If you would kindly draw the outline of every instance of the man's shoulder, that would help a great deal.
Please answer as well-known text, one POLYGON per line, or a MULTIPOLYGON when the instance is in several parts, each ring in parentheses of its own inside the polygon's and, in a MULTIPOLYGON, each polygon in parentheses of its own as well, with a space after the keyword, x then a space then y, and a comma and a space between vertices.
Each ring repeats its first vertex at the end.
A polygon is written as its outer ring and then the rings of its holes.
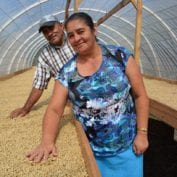
POLYGON ((56 48, 50 44, 48 43, 47 43, 41 48, 40 53, 39 55, 43 55, 47 56, 51 53, 54 53, 52 54, 56 53, 57 49, 58 48, 56 48))
POLYGON ((67 48, 68 48, 73 50, 68 40, 65 40, 62 46, 56 46, 49 43, 46 43, 43 47, 41 51, 58 50, 56 51, 65 50, 67 48))
POLYGON ((51 49, 51 45, 47 43, 45 44, 44 44, 40 51, 40 53, 42 53, 49 50, 50 47, 51 49))

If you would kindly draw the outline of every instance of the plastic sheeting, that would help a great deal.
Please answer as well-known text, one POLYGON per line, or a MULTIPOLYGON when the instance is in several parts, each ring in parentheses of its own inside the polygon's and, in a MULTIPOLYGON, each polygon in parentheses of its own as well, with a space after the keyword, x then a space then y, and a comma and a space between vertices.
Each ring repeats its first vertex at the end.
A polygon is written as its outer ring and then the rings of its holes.
MULTIPOLYGON (((0 15, 1 19, 0 24, 0 76, 31 67, 35 63, 39 51, 44 45, 46 41, 42 35, 38 33, 38 25, 40 18, 44 15, 51 14, 56 15, 59 20, 64 21, 65 13, 66 0, 0 0, 0 15)), ((144 0, 143 3, 142 29, 141 38, 141 52, 140 65, 142 73, 152 76, 172 80, 177 80, 177 71, 176 73, 177 64, 177 0, 144 0)), ((130 3, 108 19, 98 27, 98 37, 100 41, 106 44, 111 44, 122 45, 134 51, 136 11, 132 4, 130 3)), ((82 0, 78 10, 89 13, 91 15, 95 22, 106 13, 110 11, 110 10, 121 1, 115 0, 101 0, 103 1, 95 0, 82 0)), ((70 5, 69 12, 70 14, 74 12, 74 1, 72 0, 70 5)))

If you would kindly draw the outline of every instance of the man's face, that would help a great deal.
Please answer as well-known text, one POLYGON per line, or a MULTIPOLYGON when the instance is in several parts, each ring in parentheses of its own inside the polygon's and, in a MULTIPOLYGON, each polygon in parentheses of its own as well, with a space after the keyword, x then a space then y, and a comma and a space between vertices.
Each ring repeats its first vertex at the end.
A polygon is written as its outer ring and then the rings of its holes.
POLYGON ((48 27, 48 26, 42 28, 42 32, 45 37, 49 42, 51 44, 57 46, 61 46, 63 42, 63 25, 59 23, 56 22, 53 26, 48 27))

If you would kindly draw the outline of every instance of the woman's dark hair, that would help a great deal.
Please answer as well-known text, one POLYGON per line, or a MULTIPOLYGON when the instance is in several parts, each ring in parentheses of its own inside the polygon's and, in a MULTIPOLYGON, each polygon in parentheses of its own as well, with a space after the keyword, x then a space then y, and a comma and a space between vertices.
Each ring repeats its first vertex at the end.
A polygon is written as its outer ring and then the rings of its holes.
POLYGON ((65 21, 64 26, 66 29, 68 24, 68 23, 73 20, 80 19, 84 21, 87 26, 89 26, 92 31, 94 28, 94 24, 92 19, 91 16, 90 17, 87 13, 81 12, 76 12, 78 13, 74 13, 65 21))

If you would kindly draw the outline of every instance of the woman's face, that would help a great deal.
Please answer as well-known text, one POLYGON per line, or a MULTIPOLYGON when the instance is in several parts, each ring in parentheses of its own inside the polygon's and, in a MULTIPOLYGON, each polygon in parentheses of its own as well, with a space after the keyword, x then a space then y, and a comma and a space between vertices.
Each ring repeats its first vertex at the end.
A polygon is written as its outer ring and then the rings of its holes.
POLYGON ((94 45, 95 41, 96 43, 95 36, 95 29, 92 30, 85 22, 84 20, 80 19, 76 19, 69 22, 68 23, 66 29, 69 41, 70 41, 70 43, 76 52, 80 54, 87 54, 94 45))

